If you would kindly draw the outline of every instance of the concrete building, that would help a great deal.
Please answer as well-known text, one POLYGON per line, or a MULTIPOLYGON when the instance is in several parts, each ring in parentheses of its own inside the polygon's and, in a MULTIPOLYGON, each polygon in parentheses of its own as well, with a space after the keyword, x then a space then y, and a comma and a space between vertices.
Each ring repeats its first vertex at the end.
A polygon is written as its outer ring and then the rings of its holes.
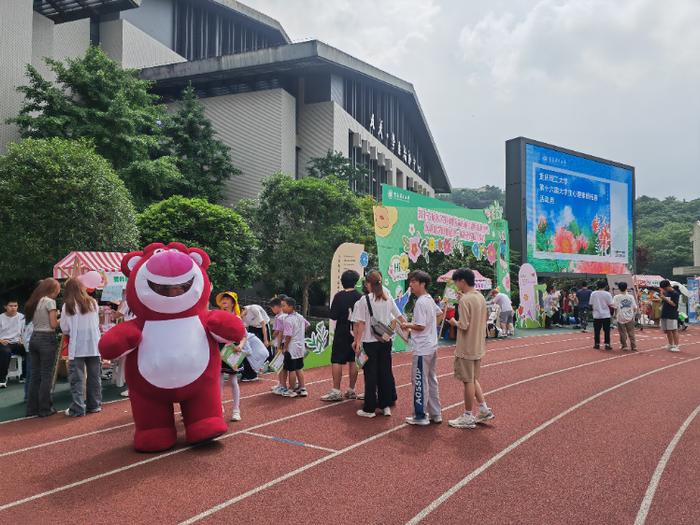
MULTIPOLYGON (((0 79, 0 120, 15 116, 23 100, 15 87, 24 83, 24 64, 31 63, 46 73, 40 58, 47 56, 58 59, 82 55, 89 44, 97 44, 124 67, 141 69, 142 78, 154 81, 154 89, 168 104, 176 104, 183 88, 192 82, 221 140, 231 147, 232 160, 243 174, 226 184, 225 205, 258 195, 264 178, 278 171, 303 178, 310 159, 325 156, 328 151, 339 151, 355 165, 366 166, 369 176, 354 189, 380 196, 380 184, 387 183, 428 195, 452 190, 413 85, 317 40, 293 43, 277 21, 235 0, 32 0, 4 0, 0 5, 0 62, 5 73, 0 79)), ((9 142, 18 138, 14 125, 0 125, 0 154, 9 142)))

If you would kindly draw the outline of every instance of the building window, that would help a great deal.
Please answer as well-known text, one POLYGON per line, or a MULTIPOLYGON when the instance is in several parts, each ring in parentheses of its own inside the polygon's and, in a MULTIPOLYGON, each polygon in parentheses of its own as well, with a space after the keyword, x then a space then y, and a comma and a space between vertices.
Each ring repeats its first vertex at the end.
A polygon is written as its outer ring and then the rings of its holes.
POLYGON ((223 14, 221 10, 212 8, 204 4, 190 0, 175 0, 174 35, 174 50, 189 61, 225 55, 248 52, 273 46, 268 36, 257 30, 251 25, 239 20, 235 16, 223 14))
POLYGON ((100 22, 99 17, 90 17, 90 44, 93 46, 100 46, 100 22))
POLYGON ((357 79, 345 78, 344 83, 343 106, 346 111, 398 158, 412 170, 425 180, 430 180, 430 174, 425 163, 424 154, 411 123, 408 111, 399 97, 381 88, 357 79))

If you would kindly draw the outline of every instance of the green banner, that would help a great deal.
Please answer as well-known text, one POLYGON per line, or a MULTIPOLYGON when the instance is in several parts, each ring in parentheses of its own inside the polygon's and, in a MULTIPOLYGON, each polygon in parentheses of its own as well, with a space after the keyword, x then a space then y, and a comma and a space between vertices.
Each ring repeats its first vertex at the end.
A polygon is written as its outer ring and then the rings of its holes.
MULTIPOLYGON (((494 270, 494 285, 507 294, 510 290, 508 223, 503 218, 502 208, 496 203, 483 210, 468 209, 393 186, 382 185, 382 204, 374 209, 375 231, 380 269, 387 287, 395 298, 402 296, 411 261, 416 262, 422 257, 429 261, 430 253, 441 252, 447 255, 456 254, 462 256, 472 255, 478 260, 487 260, 494 270)), ((431 276, 435 279, 440 276, 431 276)))

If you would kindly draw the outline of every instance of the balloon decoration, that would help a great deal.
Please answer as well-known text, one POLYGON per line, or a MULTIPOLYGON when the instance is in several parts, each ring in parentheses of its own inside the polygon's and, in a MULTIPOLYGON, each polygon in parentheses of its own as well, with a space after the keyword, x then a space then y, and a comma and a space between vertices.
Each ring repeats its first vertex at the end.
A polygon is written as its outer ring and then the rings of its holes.
POLYGON ((99 272, 93 270, 85 273, 79 276, 78 275, 78 279, 85 288, 90 289, 95 289, 103 287, 106 283, 104 282, 102 277, 99 272))

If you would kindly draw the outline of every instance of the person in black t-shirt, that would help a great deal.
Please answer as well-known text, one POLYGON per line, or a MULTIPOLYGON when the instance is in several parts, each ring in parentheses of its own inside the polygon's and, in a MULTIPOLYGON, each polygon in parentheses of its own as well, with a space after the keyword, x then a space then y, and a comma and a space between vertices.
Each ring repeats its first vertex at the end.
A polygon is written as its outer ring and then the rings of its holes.
POLYGON ((665 332, 668 342, 667 349, 672 352, 679 352, 678 319, 678 309, 680 294, 673 288, 668 280, 663 280, 660 284, 660 294, 662 302, 660 325, 661 330, 665 332))
POLYGON ((590 310, 590 299, 592 292, 588 287, 586 283, 584 282, 576 293, 578 304, 578 316, 582 331, 582 332, 586 332, 590 310))
POLYGON ((355 365, 355 354, 353 348, 352 324, 349 320, 349 316, 356 302, 363 297, 355 288, 360 277, 358 273, 352 270, 346 270, 341 276, 342 291, 338 292, 332 299, 330 317, 336 324, 332 346, 331 361, 332 365, 333 387, 329 392, 320 398, 324 401, 340 401, 344 399, 355 399, 359 397, 354 391, 359 371, 355 365), (341 391, 342 369, 345 363, 348 363, 349 387, 344 396, 341 391))

